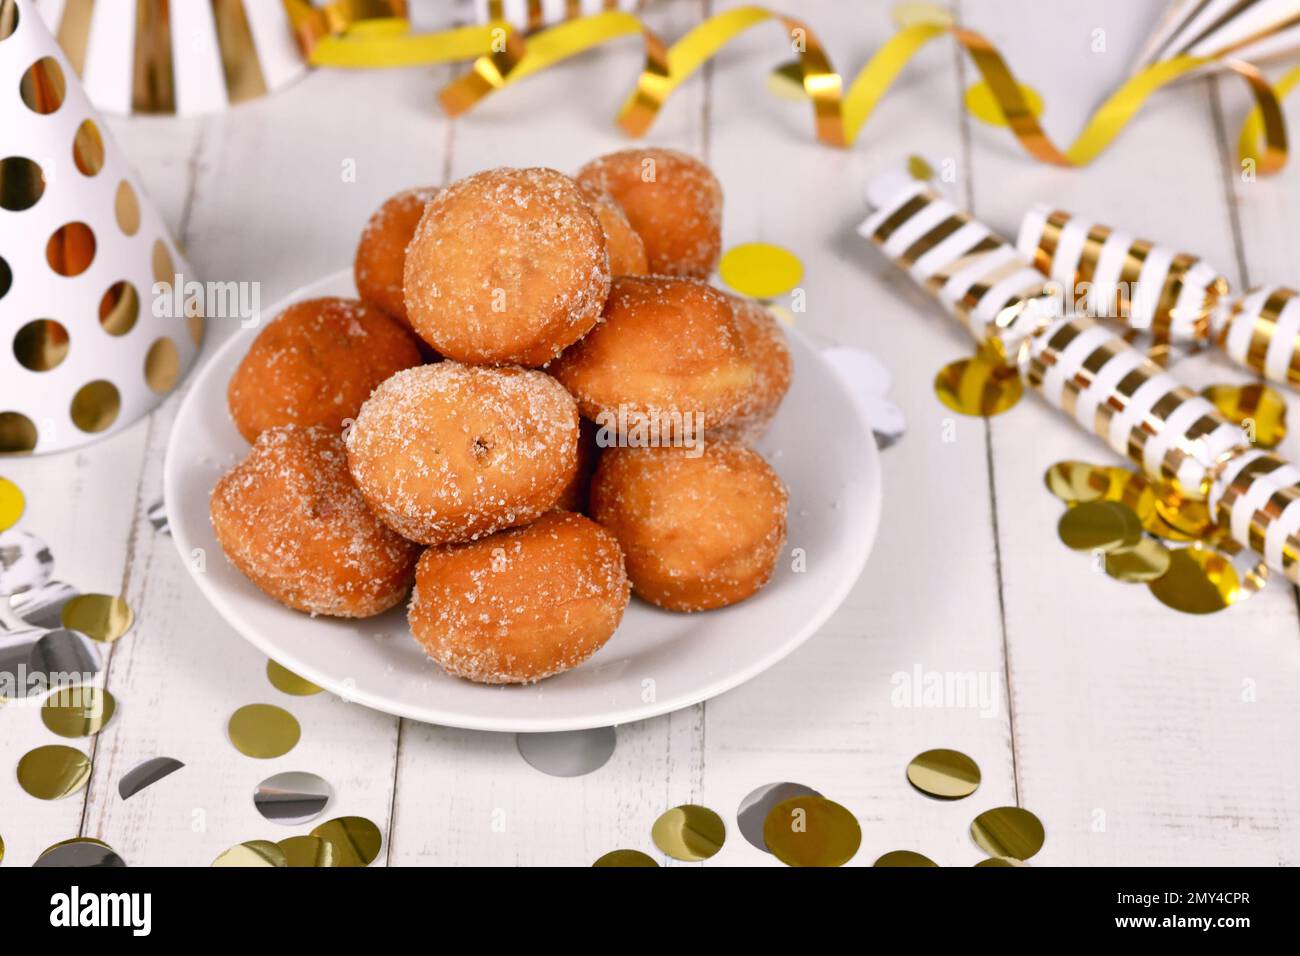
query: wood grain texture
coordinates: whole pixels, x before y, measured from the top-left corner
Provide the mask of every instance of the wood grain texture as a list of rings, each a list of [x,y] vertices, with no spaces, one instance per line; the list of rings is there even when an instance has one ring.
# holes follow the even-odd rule
[[[50,540],[61,576],[87,590],[125,591],[140,622],[110,653],[107,684],[121,702],[115,722],[93,743],[94,775],[85,793],[51,804],[20,791],[11,769],[26,749],[54,741],[34,708],[11,704],[0,712],[0,828],[8,865],[29,865],[44,846],[77,834],[105,839],[132,864],[206,864],[232,843],[307,831],[264,822],[252,807],[252,787],[276,770],[320,772],[337,790],[330,813],[370,816],[388,835],[381,863],[585,865],[619,846],[651,852],[650,827],[660,812],[685,801],[710,805],[728,822],[729,840],[713,864],[776,865],[735,833],[735,809],[752,788],[784,779],[808,784],[850,808],[864,827],[859,866],[892,849],[915,849],[951,866],[979,860],[966,828],[979,810],[1017,802],[1039,814],[1049,834],[1038,864],[1300,863],[1300,629],[1294,589],[1277,584],[1236,610],[1198,620],[1165,609],[1144,589],[1099,576],[1055,539],[1060,504],[1041,487],[1042,470],[1061,457],[1113,461],[1109,450],[1033,399],[993,422],[955,418],[934,399],[930,380],[939,366],[970,351],[964,333],[855,234],[865,177],[915,151],[951,165],[955,197],[1009,236],[1028,205],[1041,199],[1208,257],[1235,283],[1295,280],[1300,163],[1269,180],[1242,182],[1229,151],[1245,104],[1231,81],[1197,79],[1160,94],[1106,154],[1084,171],[1059,170],[1029,161],[1008,134],[967,118],[960,101],[974,74],[947,40],[926,48],[883,102],[852,151],[830,150],[812,141],[809,108],[768,94],[765,74],[788,57],[787,38],[772,24],[756,27],[675,93],[647,141],[690,151],[711,162],[726,189],[725,244],[764,239],[790,247],[805,263],[806,308],[795,321],[818,342],[866,347],[889,363],[910,433],[884,456],[886,504],[876,549],[860,583],[818,636],[765,674],[714,701],[619,729],[619,746],[609,764],[582,779],[548,778],[520,759],[513,737],[401,722],[328,695],[290,699],[266,683],[263,659],[206,606],[171,541],[152,532],[144,512],[157,495],[175,396],[147,421],[75,454],[0,464],[30,498],[23,526]],[[363,221],[388,194],[502,164],[573,168],[627,142],[610,121],[641,64],[636,43],[624,40],[496,95],[456,123],[439,114],[433,96],[451,70],[318,71],[277,95],[196,120],[138,118],[108,123],[203,278],[259,282],[263,305],[349,262]],[[1046,127],[1064,143],[1123,74],[1160,4],[961,0],[960,18],[996,41],[1047,102]],[[853,70],[891,34],[886,7],[819,0],[798,5],[844,71]],[[256,700],[284,705],[303,722],[303,740],[288,756],[263,762],[240,756],[225,738],[225,720],[236,707]],[[967,801],[933,802],[910,789],[903,768],[916,752],[941,745],[963,750],[981,764],[983,786]],[[648,14],[669,38],[739,1],[670,0]],[[187,767],[125,802],[116,782],[142,759],[177,756]],[[1245,378],[1213,355],[1177,367],[1194,385]],[[205,354],[226,338],[232,323],[213,320]],[[938,681],[950,692],[926,697],[926,681]],[[813,422],[831,442],[838,423]],[[1282,450],[1300,458],[1300,437]]]

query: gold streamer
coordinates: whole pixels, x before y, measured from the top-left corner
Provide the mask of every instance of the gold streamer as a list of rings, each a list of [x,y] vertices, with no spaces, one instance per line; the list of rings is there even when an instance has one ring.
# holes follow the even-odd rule
[[[633,14],[612,11],[567,21],[523,39],[499,19],[484,25],[413,36],[401,14],[363,15],[368,8],[391,6],[384,0],[340,0],[317,9],[303,0],[284,0],[303,50],[313,65],[361,68],[444,62],[478,56],[469,72],[443,88],[438,97],[449,116],[461,115],[493,92],[604,43],[639,34],[645,47],[645,62],[634,89],[618,113],[618,124],[632,136],[644,135],[673,91],[735,38],[765,21],[779,23],[799,51],[798,67],[804,92],[813,106],[816,138],[830,146],[847,147],[855,141],[878,103],[913,57],[932,40],[950,34],[971,58],[1013,135],[1027,153],[1043,162],[1072,167],[1087,165],[1107,148],[1157,90],[1214,62],[1239,76],[1249,87],[1255,103],[1241,135],[1242,158],[1253,161],[1261,174],[1274,172],[1286,162],[1287,137],[1277,92],[1253,65],[1223,57],[1180,55],[1149,66],[1127,80],[1095,111],[1073,144],[1062,150],[1046,135],[1006,61],[986,38],[974,31],[937,20],[905,25],[875,53],[846,89],[819,40],[803,21],[755,5],[740,7],[707,18],[670,47]],[[1298,70],[1286,89],[1300,82]]]
[[[174,113],[176,108],[175,85],[172,57],[172,44],[170,11],[166,5],[156,6],[145,0],[137,0],[133,79],[132,112]]]

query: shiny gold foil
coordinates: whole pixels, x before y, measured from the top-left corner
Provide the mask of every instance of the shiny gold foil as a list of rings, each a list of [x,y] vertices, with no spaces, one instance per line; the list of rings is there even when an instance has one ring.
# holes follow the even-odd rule
[[[146,356],[144,373],[146,381],[151,390],[158,394],[165,394],[173,388],[179,378],[180,366],[180,356],[175,343],[168,337],[159,337],[151,346]]]
[[[922,854],[913,851],[903,850],[896,850],[885,853],[873,863],[873,867],[938,867],[935,862]]]
[[[339,867],[366,867],[377,858],[383,842],[382,833],[377,825],[364,817],[348,816],[329,820],[315,827],[311,832],[311,836],[320,839],[329,847],[329,865]]]
[[[1003,413],[1016,405],[1023,395],[1024,383],[1017,369],[998,360],[984,351],[970,358],[954,361],[944,366],[934,380],[934,388],[937,396],[944,405],[960,414],[978,417],[992,417]]]
[[[277,689],[287,694],[295,696],[309,696],[322,692],[322,688],[290,671],[273,660],[268,659],[266,671],[269,682]]]
[[[593,867],[658,867],[659,865],[653,858],[643,852],[629,849],[618,849],[604,854],[593,863]]]
[[[251,840],[237,845],[225,851],[214,860],[211,866],[226,868],[253,867],[284,867],[289,865],[284,851],[274,842],[262,840]]]
[[[991,857],[1006,857],[1020,861],[1027,860],[1041,850],[1045,837],[1043,825],[1035,815],[1029,811],[1018,807],[1000,807],[986,811],[975,818],[970,827],[971,836],[975,843]]]
[[[244,7],[245,0],[213,0],[212,5],[217,41],[221,56],[222,68],[229,102],[238,103],[264,95],[268,90]]]
[[[1132,547],[1109,552],[1105,556],[1104,566],[1106,573],[1112,577],[1125,582],[1145,583],[1163,576],[1168,570],[1171,560],[1170,552],[1162,543],[1150,537],[1145,537]]]
[[[50,731],[62,737],[75,738],[92,736],[98,733],[111,721],[116,709],[115,697],[105,689],[91,685],[67,687],[53,691],[42,704],[41,713],[42,721]]]
[[[1044,483],[1052,494],[1068,504],[1101,500],[1119,500],[1112,496],[1117,488],[1116,472],[1121,470],[1079,461],[1062,461],[1054,464],[1048,468],[1044,476]]]
[[[49,238],[46,245],[46,258],[50,268],[61,276],[70,277],[80,275],[89,267],[95,256],[96,250],[96,240],[93,232],[87,224],[78,221],[67,223],[57,229]]]
[[[38,319],[27,323],[19,330],[13,341],[13,351],[19,363],[30,371],[44,372],[57,367],[67,356],[69,345],[69,336],[63,325],[53,319]]]
[[[153,0],[137,0],[136,8],[132,100],[132,111],[144,113],[174,113],[176,109],[175,80],[173,67],[170,11],[167,3],[158,3]]]
[[[1090,551],[1113,551],[1134,547],[1141,540],[1142,526],[1136,514],[1128,506],[1112,501],[1095,501],[1078,504],[1065,512],[1058,525],[1058,533],[1062,542],[1072,549]]]
[[[928,795],[945,799],[959,799],[970,795],[978,789],[981,778],[979,767],[970,757],[958,751],[940,748],[922,752],[912,759],[907,768],[907,778],[914,788]]]
[[[91,770],[90,760],[84,753],[71,747],[60,745],[47,745],[31,750],[20,759],[17,769],[18,782],[25,792],[40,799],[53,800],[68,796],[84,787],[89,778]]]
[[[95,380],[84,386],[75,393],[70,408],[70,415],[75,425],[83,431],[90,433],[100,432],[110,427],[115,422],[120,411],[120,394],[115,386],[107,380]]]
[[[31,207],[43,197],[46,184],[42,168],[34,160],[19,156],[0,157],[0,209],[15,211],[22,211]],[[5,292],[9,288],[6,281]],[[9,275],[7,265],[5,274]]]
[[[823,797],[800,796],[786,800],[772,808],[764,825],[764,840],[773,854],[788,866],[809,867],[825,867],[842,866],[853,858],[861,845],[861,829],[854,815],[841,805]]]
[[[119,184],[115,196],[115,217],[119,227],[126,236],[134,236],[139,228],[141,219],[140,208],[134,189],[127,180],[122,180]]]
[[[48,56],[37,61],[26,70],[19,83],[20,96],[25,105],[34,112],[40,114],[49,114],[55,112],[62,106],[66,93],[66,80],[58,61]]]
[[[1259,448],[1274,449],[1287,435],[1286,419],[1287,405],[1282,396],[1274,389],[1261,383],[1251,383],[1246,385],[1216,385],[1205,388],[1202,393],[1225,417],[1246,429],[1248,435]]]
[[[72,149],[75,166],[81,174],[91,178],[102,169],[105,154],[103,140],[98,127],[93,120],[87,119],[81,123],[75,135]]]
[[[1259,588],[1244,584],[1230,557],[1210,547],[1195,543],[1187,547],[1172,552],[1169,567],[1165,574],[1148,585],[1152,593],[1165,605],[1188,614],[1206,614],[1220,611],[1247,598]]]
[[[1027,863],[1007,857],[995,857],[987,858],[976,863],[974,866],[984,868],[1015,867],[1026,867]]]
[[[140,308],[139,296],[133,284],[126,281],[119,281],[110,286],[101,298],[98,309],[98,315],[101,328],[110,335],[115,336],[125,335],[133,328],[138,320]]]
[[[332,867],[340,865],[335,859],[333,846],[328,842],[317,837],[309,836],[295,836],[279,841],[277,845],[284,855],[287,867]]]
[[[236,749],[247,756],[264,759],[281,756],[293,749],[301,737],[300,725],[293,715],[279,707],[267,704],[250,704],[239,708],[230,718],[228,724],[228,734]]]
[[[0,454],[23,454],[31,452],[38,442],[38,434],[34,423],[26,416],[19,412],[0,412]]]
[[[708,808],[692,804],[685,804],[666,811],[653,824],[651,835],[654,843],[667,855],[675,859],[693,862],[710,858],[721,849],[725,841],[725,826],[720,816]]]
[[[84,634],[94,640],[104,643],[113,643],[129,631],[134,622],[134,613],[124,599],[116,596],[101,594],[82,594],[71,599],[65,604],[61,613],[61,619],[64,627]]]

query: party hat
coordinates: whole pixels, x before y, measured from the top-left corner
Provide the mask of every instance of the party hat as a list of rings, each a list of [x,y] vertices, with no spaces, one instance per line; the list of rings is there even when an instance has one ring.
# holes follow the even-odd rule
[[[1300,0],[1173,0],[1138,58],[1138,68],[1183,54],[1230,57],[1250,61],[1256,61],[1300,51]]]
[[[157,405],[191,366],[202,338],[203,320],[174,307],[173,278],[192,274],[31,0],[0,0],[0,229],[0,453],[51,452],[80,446],[127,426]]]
[[[158,113],[190,115],[213,111],[278,90],[306,73],[307,65],[293,34],[283,3],[275,0],[38,0],[38,9],[81,79],[93,103],[107,114]]]

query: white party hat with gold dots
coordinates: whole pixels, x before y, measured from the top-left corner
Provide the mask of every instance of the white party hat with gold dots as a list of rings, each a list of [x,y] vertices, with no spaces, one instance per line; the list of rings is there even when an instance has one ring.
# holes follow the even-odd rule
[[[0,453],[44,453],[74,448],[126,427],[156,406],[194,362],[203,334],[202,318],[177,315],[168,291],[175,275],[191,276],[190,270],[86,95],[58,45],[30,0],[0,0],[0,429]]]

